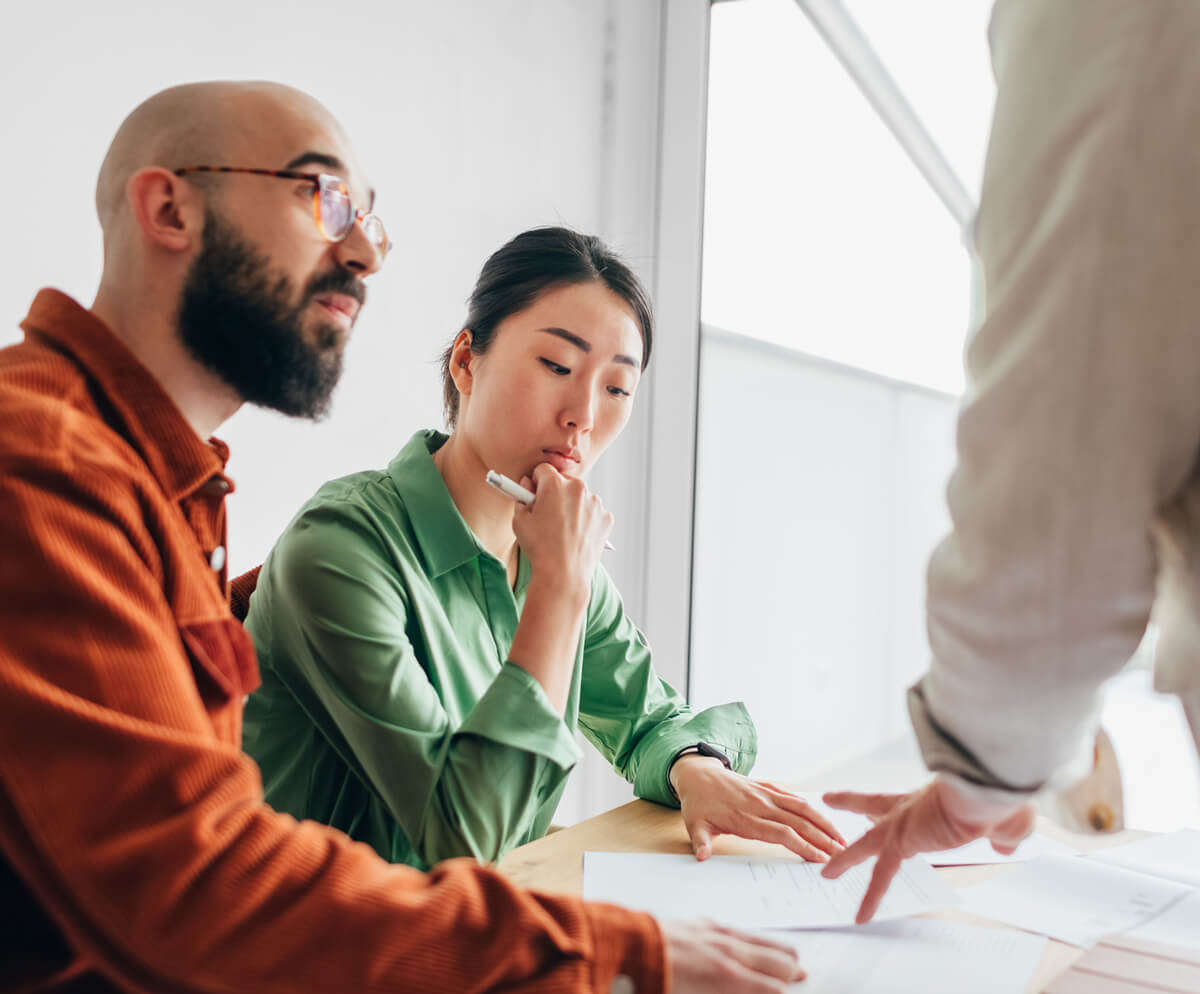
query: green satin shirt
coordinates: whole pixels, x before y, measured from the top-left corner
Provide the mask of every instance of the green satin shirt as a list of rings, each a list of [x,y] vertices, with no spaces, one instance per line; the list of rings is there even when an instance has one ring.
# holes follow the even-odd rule
[[[749,772],[757,749],[754,725],[740,702],[696,713],[655,673],[646,641],[628,617],[605,569],[597,568],[565,713],[560,719],[534,677],[506,660],[529,585],[529,562],[522,556],[514,590],[503,563],[483,549],[458,512],[431,457],[446,436],[428,430],[416,434],[384,471],[367,471],[328,483],[299,511],[267,558],[251,601],[247,627],[257,646],[263,683],[246,704],[244,746],[262,769],[267,802],[279,810],[335,826],[392,860],[423,868],[456,855],[496,861],[510,849],[545,833],[579,753],[574,733],[578,728],[645,799],[677,807],[667,783],[667,767],[679,750],[703,740],[722,748],[739,772]]]

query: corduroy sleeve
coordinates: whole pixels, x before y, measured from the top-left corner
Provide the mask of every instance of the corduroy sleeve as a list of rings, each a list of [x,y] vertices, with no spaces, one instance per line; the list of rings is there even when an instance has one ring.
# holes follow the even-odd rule
[[[124,990],[285,994],[318,991],[401,992],[460,991],[607,992],[615,974],[628,974],[640,994],[664,989],[663,941],[652,919],[568,897],[541,896],[517,889],[496,871],[466,861],[450,861],[430,875],[382,862],[370,849],[326,828],[273,812],[263,804],[259,772],[248,758],[216,736],[160,584],[146,562],[154,547],[139,510],[139,494],[109,468],[0,460],[0,846],[3,856],[84,959]]]

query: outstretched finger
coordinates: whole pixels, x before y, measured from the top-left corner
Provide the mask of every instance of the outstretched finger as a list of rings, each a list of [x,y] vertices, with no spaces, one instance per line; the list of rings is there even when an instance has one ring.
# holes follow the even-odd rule
[[[872,919],[902,863],[901,857],[893,851],[888,851],[881,854],[875,865],[871,880],[856,917],[856,924],[864,924]]]
[[[835,879],[851,868],[878,854],[882,847],[885,836],[884,831],[874,827],[855,842],[832,858],[822,871],[822,876],[829,879]]]
[[[875,820],[885,816],[901,801],[909,795],[902,794],[869,794],[845,791],[846,792],[828,792],[823,795],[823,801],[831,807],[865,815]]]

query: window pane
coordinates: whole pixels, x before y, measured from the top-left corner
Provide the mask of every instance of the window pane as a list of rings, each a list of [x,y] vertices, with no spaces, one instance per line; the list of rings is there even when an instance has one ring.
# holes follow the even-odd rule
[[[893,0],[842,0],[848,10],[863,31],[916,112],[974,198],[978,196],[994,95],[994,86],[987,43],[987,31],[993,0],[922,0],[904,5]]]
[[[970,309],[970,264],[954,221],[793,0],[742,0],[714,6],[712,21],[702,309],[703,322],[890,377],[956,393],[962,388],[962,350]],[[969,108],[943,96],[930,110],[937,125],[957,136],[955,159],[978,158],[992,98],[987,88]],[[919,65],[917,41],[927,50],[958,46],[962,40],[924,32],[911,40],[897,29],[903,18],[896,13],[874,19],[888,44],[905,56],[899,61],[905,74],[930,90],[936,74]],[[972,138],[959,131],[956,116],[978,115]],[[864,15],[887,6],[863,0]],[[982,40],[974,49],[983,59]]]

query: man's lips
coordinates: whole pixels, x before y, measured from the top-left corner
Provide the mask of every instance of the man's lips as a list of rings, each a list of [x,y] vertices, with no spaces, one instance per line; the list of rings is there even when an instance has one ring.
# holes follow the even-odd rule
[[[348,295],[333,293],[325,293],[317,296],[314,300],[332,314],[343,319],[343,323],[348,327],[353,324],[360,307],[359,302]]]

